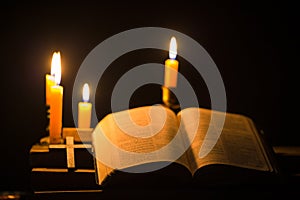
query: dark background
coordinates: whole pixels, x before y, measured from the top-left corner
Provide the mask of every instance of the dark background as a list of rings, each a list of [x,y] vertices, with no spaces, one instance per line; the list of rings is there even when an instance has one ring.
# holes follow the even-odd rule
[[[27,190],[30,186],[28,157],[30,146],[45,135],[45,107],[44,90],[45,74],[50,72],[50,64],[53,52],[59,50],[62,56],[62,79],[61,83],[64,87],[64,126],[74,126],[71,108],[72,87],[79,67],[90,51],[104,40],[120,32],[133,28],[148,26],[164,27],[176,30],[190,36],[203,46],[210,55],[218,67],[226,87],[228,111],[243,114],[249,116],[263,129],[271,145],[299,145],[300,141],[297,132],[282,130],[283,120],[291,118],[283,112],[282,97],[289,102],[288,95],[287,74],[289,67],[298,67],[290,61],[295,58],[297,33],[295,29],[298,22],[294,6],[287,3],[282,4],[271,2],[259,3],[252,1],[245,3],[241,1],[235,1],[220,3],[208,3],[173,2],[163,3],[149,1],[139,4],[96,3],[92,2],[78,3],[62,3],[54,1],[41,4],[11,2],[0,6],[1,45],[0,49],[1,83],[1,137],[0,154],[1,158],[0,179],[1,190]],[[102,118],[109,112],[111,90],[118,77],[127,70],[142,63],[153,62],[163,63],[168,56],[167,52],[155,50],[143,50],[129,53],[116,60],[110,67],[97,89],[96,100],[97,117]],[[134,93],[130,107],[156,103],[160,101],[159,85],[146,85]],[[201,84],[200,75],[191,76],[194,71],[190,66],[179,70],[189,78],[198,94],[200,106],[209,107],[210,103],[206,88]],[[123,67],[116,76],[111,75],[121,63]],[[189,65],[184,59],[177,57],[180,61],[180,66]],[[285,109],[293,109],[292,101],[290,101]]]

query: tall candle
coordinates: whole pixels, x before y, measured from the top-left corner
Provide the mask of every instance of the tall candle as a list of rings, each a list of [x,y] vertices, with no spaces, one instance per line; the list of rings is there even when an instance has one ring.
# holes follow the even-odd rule
[[[61,80],[61,66],[60,55],[58,52],[58,56],[54,64],[54,73],[55,81],[56,85],[52,86],[51,85],[50,92],[51,96],[50,101],[50,118],[49,131],[50,143],[61,143],[62,122],[63,94],[63,87],[59,85]]]
[[[59,56],[59,52],[54,52],[52,57],[51,68],[51,74],[46,74],[45,79],[46,83],[45,81],[45,91],[46,101],[46,105],[50,105],[50,99],[51,97],[50,98],[51,93],[50,92],[50,88],[55,85],[54,74],[55,69],[53,68],[55,68],[55,64],[53,63],[57,63],[58,58]]]
[[[164,86],[168,88],[177,86],[177,79],[178,67],[179,63],[176,59],[177,53],[177,47],[176,38],[174,37],[172,37],[170,42],[169,55],[169,60],[168,58],[165,62],[165,71]]]
[[[83,94],[83,102],[79,102],[78,105],[78,128],[90,128],[91,120],[91,113],[92,105],[89,101],[89,87],[87,83],[85,83],[83,87],[82,96]]]

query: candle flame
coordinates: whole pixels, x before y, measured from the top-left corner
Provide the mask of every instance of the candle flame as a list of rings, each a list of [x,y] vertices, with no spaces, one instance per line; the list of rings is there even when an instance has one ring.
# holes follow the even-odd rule
[[[177,55],[177,47],[176,38],[173,36],[171,39],[170,43],[169,54],[169,58],[171,59],[175,59]]]
[[[88,84],[86,82],[83,87],[83,101],[85,102],[89,101],[89,97],[90,93]]]
[[[53,55],[51,65],[51,75],[54,76],[55,80],[55,82],[58,86],[60,84],[61,78],[61,63],[60,52],[54,52]]]

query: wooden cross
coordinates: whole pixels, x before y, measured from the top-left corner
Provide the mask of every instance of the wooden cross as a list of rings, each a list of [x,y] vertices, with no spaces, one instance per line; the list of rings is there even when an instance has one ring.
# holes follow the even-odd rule
[[[67,167],[70,168],[75,168],[75,163],[74,148],[74,137],[69,136],[67,137],[66,138],[66,146],[67,162]]]
[[[69,169],[75,168],[75,155],[74,148],[91,148],[91,144],[74,144],[74,137],[72,136],[67,136],[66,139],[66,144],[53,144],[49,145],[49,149],[57,149],[66,148],[67,162],[67,168],[71,168]]]

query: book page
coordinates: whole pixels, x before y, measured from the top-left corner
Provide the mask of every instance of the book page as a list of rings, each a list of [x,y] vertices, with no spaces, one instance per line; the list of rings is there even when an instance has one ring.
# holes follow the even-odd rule
[[[194,156],[195,164],[193,169],[193,173],[199,168],[205,165],[212,164],[223,164],[265,171],[268,171],[270,168],[255,134],[248,117],[241,115],[216,111],[212,111],[208,109],[198,108],[188,108],[177,114],[180,119],[184,111],[186,116],[182,119],[182,123],[184,123],[187,134],[191,134],[192,130],[198,129],[194,139],[191,143],[192,154],[190,156]],[[216,119],[219,117],[225,116],[225,121],[223,127],[218,124],[218,120],[211,123],[211,114],[215,115]],[[206,156],[202,158],[200,156],[200,150],[206,151],[211,144],[215,144]],[[198,125],[193,118],[196,112],[200,115],[200,120]],[[206,134],[210,125],[212,131],[209,136]],[[218,131],[221,131],[219,136]]]
[[[102,165],[107,165],[107,173],[111,172],[114,169],[123,169],[141,164],[164,161],[170,161],[170,163],[180,157],[179,162],[188,166],[187,162],[184,156],[181,156],[185,149],[182,143],[181,134],[177,134],[178,130],[177,118],[174,112],[162,106],[146,106],[144,107],[136,108],[111,114],[108,115],[99,122],[93,133],[93,143],[97,160],[102,169],[100,171],[105,171]]]

